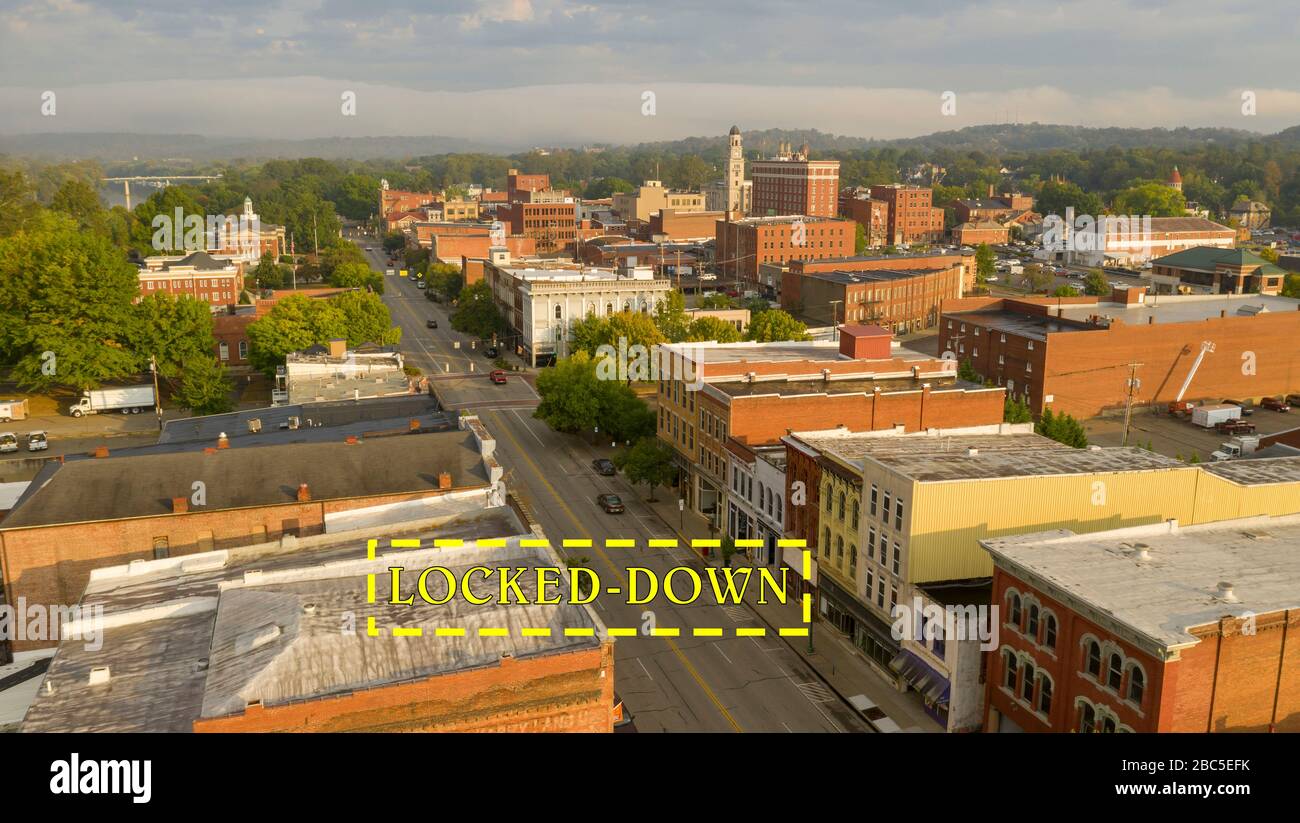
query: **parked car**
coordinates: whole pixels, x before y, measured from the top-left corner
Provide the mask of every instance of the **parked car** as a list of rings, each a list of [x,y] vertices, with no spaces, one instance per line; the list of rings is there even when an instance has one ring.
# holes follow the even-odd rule
[[[35,431],[29,433],[27,437],[27,451],[33,451],[44,450],[48,449],[48,440],[45,431]]]
[[[612,476],[616,474],[616,469],[615,465],[611,460],[604,458],[598,458],[592,461],[592,466],[597,473],[603,476]]]
[[[506,373],[502,370],[498,369],[490,372],[488,377],[493,384],[505,384],[508,382]]]
[[[1238,406],[1241,410],[1241,416],[1251,416],[1254,412],[1254,407],[1245,402],[1231,399],[1225,399],[1221,402],[1225,404]]]
[[[14,452],[18,451],[19,446],[16,434],[9,432],[0,432],[0,453]]]
[[[487,346],[483,351],[485,356],[490,359],[496,359],[499,355],[499,349],[494,346]]]
[[[431,329],[435,329],[439,328],[437,319],[430,319],[426,321],[426,328]]]
[[[607,513],[624,513],[625,509],[623,503],[618,495],[610,494],[601,494],[596,496],[596,503]]]
[[[1288,404],[1294,406],[1300,406],[1300,394],[1288,394],[1285,399]]]
[[[1219,422],[1215,426],[1216,431],[1222,434],[1236,435],[1239,434],[1251,434],[1255,432],[1256,427],[1253,423],[1239,419],[1233,419]]]
[[[1291,407],[1289,403],[1285,398],[1277,397],[1263,397],[1260,402],[1261,407],[1275,411],[1282,412],[1288,412]]]

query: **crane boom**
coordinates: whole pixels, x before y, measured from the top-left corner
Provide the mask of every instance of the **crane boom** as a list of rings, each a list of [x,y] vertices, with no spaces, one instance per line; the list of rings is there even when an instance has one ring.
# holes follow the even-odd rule
[[[1201,349],[1179,391],[1174,401],[1176,403],[1181,402],[1184,396],[1207,353],[1213,353],[1215,349],[1215,344],[1210,341],[1203,341],[1201,345]]]

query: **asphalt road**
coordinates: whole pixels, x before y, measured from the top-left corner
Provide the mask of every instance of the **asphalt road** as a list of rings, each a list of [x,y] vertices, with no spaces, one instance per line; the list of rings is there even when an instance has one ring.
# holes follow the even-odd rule
[[[671,568],[701,565],[689,548],[647,548],[649,539],[669,539],[675,536],[639,498],[645,489],[632,490],[621,477],[599,477],[590,466],[595,454],[579,437],[559,434],[531,416],[539,399],[528,382],[512,372],[506,385],[494,385],[478,374],[491,365],[479,352],[465,352],[470,339],[451,330],[445,305],[428,301],[414,283],[396,276],[386,278],[385,303],[403,332],[401,348],[408,361],[430,373],[439,373],[438,395],[454,398],[454,405],[476,411],[497,440],[497,456],[506,471],[507,487],[527,508],[556,547],[565,539],[591,540],[591,547],[568,550],[601,576],[602,592],[594,605],[607,627],[640,629],[641,635],[615,639],[615,690],[631,712],[638,731],[701,731],[790,732],[871,731],[853,709],[841,702],[779,636],[738,636],[736,630],[765,628],[748,607],[719,605],[709,594],[691,605],[675,605],[662,595],[645,605],[628,605],[625,586],[628,566],[651,568],[661,580]],[[594,503],[597,493],[618,493],[627,507],[624,514],[608,515]],[[650,627],[681,630],[679,636],[647,636]],[[382,272],[388,266],[381,252],[371,252],[371,265]],[[607,547],[608,539],[635,539],[635,548]],[[722,637],[695,636],[694,629],[722,629]],[[429,317],[440,321],[437,330],[424,328]],[[624,588],[623,594],[609,594],[610,586]]]

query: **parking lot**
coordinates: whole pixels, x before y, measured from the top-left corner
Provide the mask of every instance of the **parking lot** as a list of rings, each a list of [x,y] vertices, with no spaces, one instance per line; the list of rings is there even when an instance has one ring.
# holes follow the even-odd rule
[[[1163,408],[1142,407],[1134,409],[1130,428],[1129,445],[1146,447],[1149,443],[1154,452],[1189,460],[1194,454],[1202,461],[1210,460],[1210,454],[1231,438],[1212,429],[1203,429],[1191,423],[1189,419],[1174,417],[1162,412]],[[1106,446],[1121,445],[1123,434],[1123,416],[1107,416],[1083,421],[1090,443]],[[1261,436],[1300,426],[1300,411],[1294,410],[1284,413],[1267,410],[1256,406],[1254,414],[1245,418],[1256,425],[1256,434]]]

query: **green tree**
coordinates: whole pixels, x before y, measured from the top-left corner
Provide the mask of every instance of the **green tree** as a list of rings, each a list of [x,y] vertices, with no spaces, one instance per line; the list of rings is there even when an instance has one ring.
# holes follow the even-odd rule
[[[484,280],[463,288],[451,318],[453,328],[464,333],[474,335],[482,339],[488,339],[505,331],[506,325],[494,302],[490,288]]]
[[[254,282],[258,288],[274,289],[283,288],[287,276],[291,276],[291,272],[286,265],[278,263],[270,252],[265,252],[252,272]]]
[[[609,337],[607,320],[590,313],[572,324],[569,331],[572,338],[572,352],[583,351],[593,358],[596,354],[597,350]]]
[[[55,193],[50,205],[51,210],[62,212],[73,218],[83,228],[101,230],[105,210],[95,189],[84,181],[77,179],[69,179],[63,183]]]
[[[584,191],[584,197],[588,199],[602,199],[610,197],[614,193],[623,193],[632,192],[635,188],[631,182],[617,177],[605,177],[591,181]]]
[[[725,294],[717,294],[705,295],[700,301],[700,308],[708,310],[728,309],[733,308],[734,304],[733,299]]]
[[[387,346],[396,345],[401,341],[402,328],[393,326],[389,310],[378,295],[365,292],[347,292],[331,298],[328,302],[342,314],[344,322],[344,336],[353,347],[369,342]]]
[[[753,315],[744,339],[759,342],[788,341],[800,341],[810,339],[806,325],[781,309],[770,309]]]
[[[743,337],[733,324],[715,317],[704,316],[696,318],[690,325],[684,340],[692,342],[713,341],[720,343],[739,342]]]
[[[1073,297],[1080,296],[1080,292],[1074,287],[1070,285],[1060,285],[1052,292],[1052,296],[1057,297]]]
[[[184,361],[182,368],[182,378],[180,388],[173,394],[173,398],[196,415],[220,414],[232,411],[234,407],[230,397],[232,387],[224,365],[209,353],[202,356],[192,357]]]
[[[1019,277],[1019,281],[1022,288],[1031,293],[1043,292],[1052,282],[1055,276],[1038,264],[1025,265],[1023,271]]]
[[[1026,423],[1032,421],[1032,415],[1027,402],[1023,398],[1008,396],[1004,402],[1004,422],[1011,423]]]
[[[1105,296],[1110,295],[1112,290],[1103,272],[1100,269],[1094,268],[1089,270],[1084,280],[1084,290],[1085,294],[1093,296]]]
[[[855,223],[855,254],[860,256],[864,254],[868,248],[868,239],[865,227],[860,223]]]
[[[1186,201],[1184,195],[1179,191],[1159,182],[1147,182],[1123,190],[1116,194],[1113,203],[1113,211],[1118,214],[1160,217],[1182,217],[1186,211]]]
[[[383,294],[383,275],[373,270],[366,264],[351,262],[346,262],[335,267],[329,277],[329,285],[339,288],[355,288],[368,289],[378,294]]]
[[[620,451],[614,458],[615,465],[622,471],[629,482],[649,485],[650,501],[655,501],[655,487],[660,486],[669,486],[677,474],[671,447],[654,437],[648,436],[638,440],[629,448]]]
[[[27,227],[40,213],[34,189],[25,175],[20,171],[15,170],[11,171],[0,168],[0,238],[7,237]]]
[[[1070,446],[1081,449],[1087,447],[1088,440],[1082,424],[1066,412],[1054,414],[1050,409],[1045,409],[1039,420],[1035,425],[1035,431],[1039,434]]]
[[[347,336],[347,320],[341,310],[330,300],[319,300],[296,294],[278,301],[268,314],[248,326],[247,333],[250,344],[249,360],[255,367],[268,373],[273,372],[275,366],[283,364],[286,354]]]
[[[682,342],[685,338],[690,321],[690,317],[685,310],[685,303],[683,295],[678,290],[671,290],[655,307],[654,322],[661,335],[669,342]]]
[[[579,351],[570,357],[561,359],[554,365],[540,370],[535,381],[540,401],[533,415],[558,432],[573,433],[593,431],[599,423],[601,400],[594,360],[585,352]]]
[[[186,296],[174,296],[163,293],[154,293],[143,298],[133,308],[134,317],[123,339],[136,358],[136,371],[143,372],[148,369],[151,356],[155,357],[160,374],[166,377],[176,377],[181,373],[183,363],[212,356],[217,346],[213,333],[214,324],[208,303]]]
[[[1097,196],[1084,191],[1080,186],[1074,183],[1061,181],[1049,181],[1042,186],[1036,199],[1035,211],[1044,215],[1053,214],[1064,217],[1067,208],[1072,207],[1078,215],[1099,215],[1102,211],[1102,202]]]
[[[978,284],[983,285],[987,283],[989,278],[995,276],[995,266],[996,260],[994,250],[986,243],[981,243],[977,246],[975,255],[976,265],[976,279]]]
[[[25,389],[42,390],[54,385],[88,388],[138,373],[139,357],[124,343],[132,331],[136,315],[131,301],[138,295],[137,271],[105,236],[80,231],[68,216],[45,213],[36,216],[14,235],[0,240],[0,356],[14,365],[11,377]]]
[[[609,380],[598,380],[598,407],[597,426],[614,441],[630,442],[639,438],[654,436],[656,420],[655,414],[635,393],[626,383]]]
[[[383,248],[390,254],[401,250],[406,247],[406,236],[401,232],[390,232],[384,236],[383,243]]]
[[[1287,274],[1280,295],[1295,298],[1300,298],[1300,274]]]
[[[650,315],[631,311],[623,311],[607,317],[607,338],[601,342],[618,348],[621,339],[626,339],[628,347],[639,345],[649,350],[656,345],[667,342]]]
[[[983,384],[984,380],[983,376],[976,372],[973,367],[972,362],[968,357],[959,363],[958,378],[965,381],[978,384]]]
[[[1270,263],[1277,264],[1280,256],[1277,250],[1274,248],[1265,247],[1260,249],[1259,256]]]

